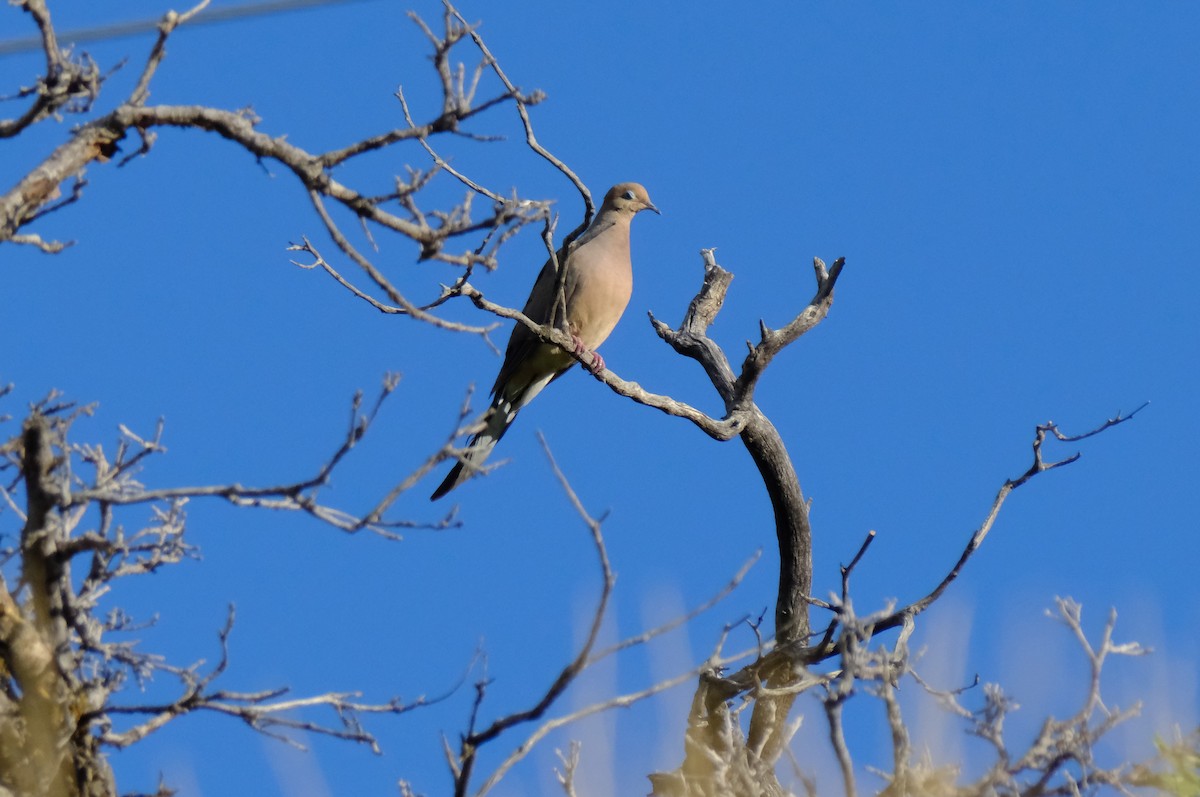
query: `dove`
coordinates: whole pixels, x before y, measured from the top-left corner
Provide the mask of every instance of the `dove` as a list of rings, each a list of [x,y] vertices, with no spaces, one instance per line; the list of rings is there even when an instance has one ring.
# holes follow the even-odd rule
[[[594,356],[593,372],[604,370],[604,360],[594,351],[608,338],[624,312],[632,292],[632,268],[630,252],[630,227],[634,216],[645,209],[660,214],[642,184],[626,182],[611,187],[591,224],[573,243],[564,257],[565,328],[572,336],[577,352],[591,351]],[[492,401],[482,430],[475,434],[453,468],[431,496],[431,500],[439,499],[477,472],[522,408],[577,361],[559,346],[544,341],[519,322],[512,332],[498,376],[491,391]],[[556,301],[557,273],[552,258],[541,270],[522,312],[537,324],[550,324]]]

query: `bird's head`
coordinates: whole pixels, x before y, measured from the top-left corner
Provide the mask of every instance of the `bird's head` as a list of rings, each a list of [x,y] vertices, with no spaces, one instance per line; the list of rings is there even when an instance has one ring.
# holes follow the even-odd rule
[[[643,210],[649,210],[661,215],[659,210],[651,201],[647,191],[642,185],[632,182],[626,182],[615,185],[607,192],[601,208],[601,212],[608,209],[625,212],[634,215]]]

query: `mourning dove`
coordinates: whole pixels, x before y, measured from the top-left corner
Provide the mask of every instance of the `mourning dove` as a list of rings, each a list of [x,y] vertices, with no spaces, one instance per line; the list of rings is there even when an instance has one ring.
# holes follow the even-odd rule
[[[564,283],[566,328],[573,337],[577,351],[593,351],[609,336],[626,308],[632,292],[632,273],[630,253],[630,224],[636,213],[647,209],[659,213],[641,184],[626,182],[610,188],[595,218],[561,260],[565,273]],[[451,471],[431,496],[431,500],[439,499],[477,471],[523,407],[547,385],[567,371],[576,360],[556,344],[545,342],[519,322],[511,334],[500,371],[492,389],[493,401],[486,417],[486,427],[474,436]],[[557,275],[553,259],[543,266],[522,312],[537,324],[551,324],[556,299]],[[593,371],[603,370],[604,362],[596,353]]]

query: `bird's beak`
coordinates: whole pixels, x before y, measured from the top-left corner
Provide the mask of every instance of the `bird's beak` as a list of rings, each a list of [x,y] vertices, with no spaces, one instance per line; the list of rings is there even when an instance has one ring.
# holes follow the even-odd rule
[[[647,202],[644,207],[644,209],[648,209],[661,216],[661,212],[659,210],[653,203]]]

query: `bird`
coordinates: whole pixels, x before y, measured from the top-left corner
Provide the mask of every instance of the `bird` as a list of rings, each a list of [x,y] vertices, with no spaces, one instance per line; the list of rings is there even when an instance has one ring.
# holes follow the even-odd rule
[[[661,215],[642,185],[626,181],[610,188],[591,224],[559,259],[564,270],[565,328],[571,334],[577,352],[591,351],[595,358],[590,370],[597,373],[605,368],[603,359],[595,351],[612,332],[628,304],[632,290],[632,269],[630,251],[630,228],[633,217],[645,209]],[[485,427],[474,435],[452,469],[431,496],[431,500],[438,500],[477,472],[521,410],[550,383],[564,374],[576,362],[572,355],[553,343],[545,342],[521,323],[517,323],[508,341],[502,365],[491,391],[492,401],[484,420]],[[552,257],[543,267],[522,310],[534,322],[545,325],[552,321],[557,295],[558,276]]]

